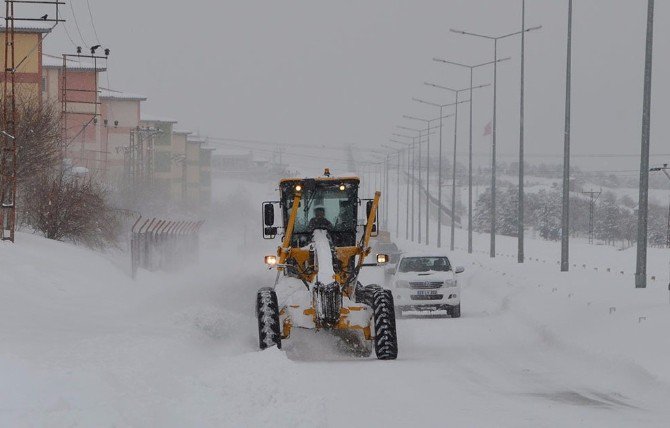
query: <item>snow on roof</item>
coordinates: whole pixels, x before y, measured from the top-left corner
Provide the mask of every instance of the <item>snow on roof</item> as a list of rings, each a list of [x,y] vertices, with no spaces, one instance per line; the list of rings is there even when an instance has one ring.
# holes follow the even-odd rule
[[[125,92],[118,91],[105,88],[100,88],[100,99],[110,99],[122,101],[146,101],[147,97],[142,95]]]
[[[193,143],[202,144],[206,143],[206,140],[204,138],[197,136],[189,136],[187,139],[188,142]]]
[[[97,65],[92,62],[81,59],[77,59],[67,58],[67,68],[72,70],[81,71],[96,71],[101,72],[106,71],[106,66],[102,66],[100,61]],[[42,66],[45,68],[63,68],[63,58],[57,56],[46,54],[42,54]]]
[[[177,123],[178,121],[174,119],[165,117],[161,117],[143,113],[141,115],[141,122],[148,122],[169,123]]]
[[[35,21],[20,21],[16,20],[14,24],[14,28],[15,32],[30,33],[50,33],[54,26],[52,23]],[[5,16],[0,17],[0,32],[4,33],[5,27]]]

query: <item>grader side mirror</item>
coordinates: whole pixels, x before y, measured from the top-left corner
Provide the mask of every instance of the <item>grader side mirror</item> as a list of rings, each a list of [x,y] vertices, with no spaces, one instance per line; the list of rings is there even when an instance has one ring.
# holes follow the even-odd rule
[[[366,222],[368,218],[369,219],[371,212],[372,212],[373,202],[372,200],[368,200],[366,204]],[[377,236],[378,229],[377,226],[377,216],[376,214],[374,219],[373,220],[372,230],[371,228],[372,235],[370,236]]]
[[[268,204],[264,204],[263,209],[264,225],[270,227],[274,225],[275,218],[274,217],[274,206],[270,203],[266,203]]]

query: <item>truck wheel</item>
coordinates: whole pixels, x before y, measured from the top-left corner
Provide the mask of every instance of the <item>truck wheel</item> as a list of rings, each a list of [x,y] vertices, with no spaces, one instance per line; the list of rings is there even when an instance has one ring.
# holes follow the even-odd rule
[[[453,318],[460,318],[461,314],[461,310],[460,303],[458,305],[452,306],[450,310],[448,312],[452,319]]]
[[[258,321],[259,345],[261,350],[268,348],[275,345],[281,350],[281,337],[279,317],[279,310],[277,296],[275,292],[272,288],[267,287],[259,290],[257,294],[256,305],[256,310]]]
[[[374,337],[374,347],[377,358],[381,360],[389,360],[396,359],[398,351],[397,340],[394,304],[392,294],[390,290],[380,289],[375,291],[373,296],[372,303],[375,336]]]

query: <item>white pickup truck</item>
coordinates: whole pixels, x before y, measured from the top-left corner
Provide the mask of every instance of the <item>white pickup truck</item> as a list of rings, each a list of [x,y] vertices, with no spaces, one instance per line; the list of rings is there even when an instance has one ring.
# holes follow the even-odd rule
[[[444,254],[424,253],[404,253],[394,267],[390,267],[390,288],[393,292],[396,310],[400,316],[403,311],[446,311],[451,318],[458,318],[461,314],[461,290],[458,280],[457,274],[464,272],[464,267],[453,267],[448,257]]]

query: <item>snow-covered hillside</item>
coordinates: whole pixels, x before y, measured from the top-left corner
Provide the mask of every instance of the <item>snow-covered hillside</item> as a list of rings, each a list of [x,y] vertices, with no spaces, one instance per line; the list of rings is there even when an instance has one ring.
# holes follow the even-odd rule
[[[453,262],[467,267],[463,277],[463,316],[459,319],[402,319],[398,321],[399,359],[395,361],[362,360],[340,352],[337,341],[324,334],[298,334],[285,344],[290,351],[258,351],[253,306],[256,289],[273,282],[274,274],[262,267],[262,256],[273,252],[278,241],[263,241],[260,236],[260,201],[271,198],[276,185],[235,183],[218,190],[218,200],[227,201],[219,218],[211,218],[203,238],[200,264],[177,274],[141,272],[137,281],[130,280],[120,259],[21,233],[15,245],[0,244],[0,403],[0,426],[232,426],[471,426],[475,427],[666,426],[670,416],[670,371],[665,360],[670,348],[667,330],[670,320],[667,281],[668,250],[653,252],[649,270],[660,275],[645,291],[632,288],[630,255],[609,247],[573,246],[573,262],[578,265],[568,275],[557,272],[555,243],[528,240],[528,255],[534,259],[521,267],[505,255],[491,261],[486,254],[469,255],[458,249],[452,256]],[[514,254],[515,239],[500,238],[500,254]],[[487,236],[476,236],[476,249],[486,250]],[[378,281],[381,272],[369,271],[365,281]],[[400,241],[407,250],[418,246]],[[458,244],[466,242],[459,231]]]

